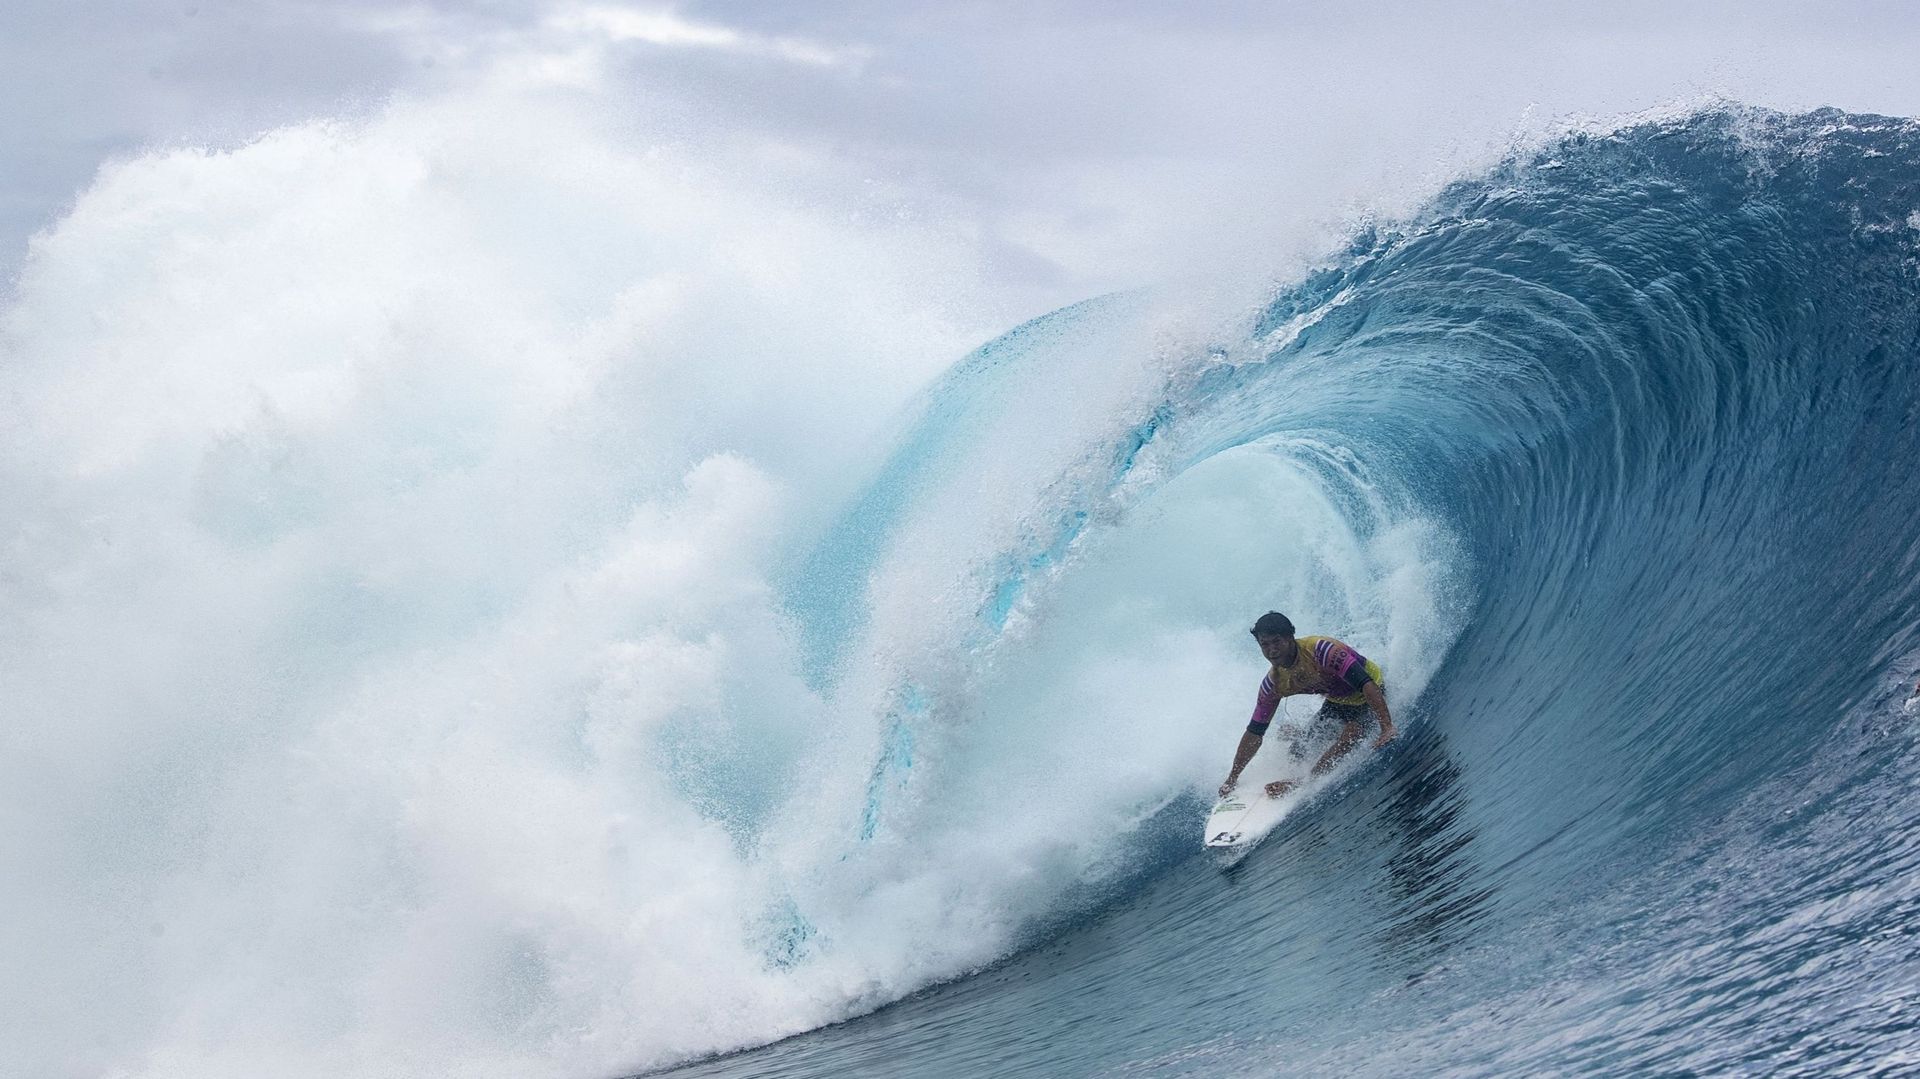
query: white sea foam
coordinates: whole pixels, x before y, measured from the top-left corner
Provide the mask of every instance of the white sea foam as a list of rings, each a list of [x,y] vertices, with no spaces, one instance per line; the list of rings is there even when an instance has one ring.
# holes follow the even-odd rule
[[[877,570],[869,626],[828,691],[801,677],[793,622],[773,584],[859,472],[882,424],[937,369],[1007,318],[965,233],[835,200],[831,162],[751,159],[618,131],[565,98],[481,98],[393,104],[367,121],[288,128],[229,153],[163,152],[114,165],[36,245],[5,325],[0,493],[13,514],[0,584],[0,863],[7,1073],[152,1075],[581,1075],[659,1064],[817,1026],[995,958],[1087,884],[1125,874],[1129,828],[1222,769],[1258,666],[1243,642],[1247,613],[1278,602],[1413,671],[1437,661],[1437,538],[1416,520],[1355,532],[1284,457],[1247,450],[1112,512],[1033,582],[1006,636],[974,633],[992,561],[1099,476],[1095,463],[1157,386],[1165,344],[1150,316],[1095,331],[1027,383],[944,486],[924,491]],[[878,789],[871,780],[904,684],[926,694],[913,766]]]

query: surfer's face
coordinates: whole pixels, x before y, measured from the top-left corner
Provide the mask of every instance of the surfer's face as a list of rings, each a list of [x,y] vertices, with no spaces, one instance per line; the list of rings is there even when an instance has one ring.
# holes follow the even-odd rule
[[[1279,664],[1291,663],[1295,653],[1296,645],[1295,639],[1292,635],[1280,636],[1257,635],[1256,640],[1263,655],[1270,663]]]

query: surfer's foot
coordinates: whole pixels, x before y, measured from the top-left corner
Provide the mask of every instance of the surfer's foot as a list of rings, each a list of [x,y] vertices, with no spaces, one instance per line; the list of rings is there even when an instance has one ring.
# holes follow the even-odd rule
[[[1276,781],[1267,784],[1265,790],[1268,795],[1277,797],[1286,793],[1298,785],[1293,781]]]

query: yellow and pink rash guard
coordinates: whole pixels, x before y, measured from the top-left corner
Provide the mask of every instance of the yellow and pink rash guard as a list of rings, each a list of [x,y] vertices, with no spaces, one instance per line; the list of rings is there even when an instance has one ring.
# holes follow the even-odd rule
[[[1362,689],[1370,682],[1383,683],[1383,673],[1377,665],[1343,642],[1331,637],[1309,636],[1297,638],[1296,657],[1290,666],[1273,665],[1262,681],[1248,731],[1263,736],[1274,716],[1281,698],[1297,694],[1323,694],[1329,704],[1360,705],[1366,703]]]

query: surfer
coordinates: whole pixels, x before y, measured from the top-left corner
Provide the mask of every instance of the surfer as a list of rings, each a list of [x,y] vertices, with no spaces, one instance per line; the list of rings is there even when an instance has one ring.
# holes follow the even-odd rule
[[[1219,792],[1223,798],[1234,788],[1240,774],[1259,749],[1282,697],[1298,694],[1320,694],[1326,698],[1309,729],[1283,726],[1280,732],[1297,740],[1311,733],[1321,734],[1338,724],[1338,736],[1311,769],[1313,775],[1323,774],[1355,747],[1363,735],[1370,708],[1381,729],[1372,745],[1381,747],[1397,735],[1382,688],[1383,675],[1379,666],[1336,638],[1322,636],[1294,637],[1294,626],[1285,615],[1270,611],[1256,620],[1251,632],[1271,667],[1261,683],[1251,721],[1238,746],[1231,769]],[[1266,785],[1267,794],[1278,796],[1296,785],[1293,781],[1277,781]]]

